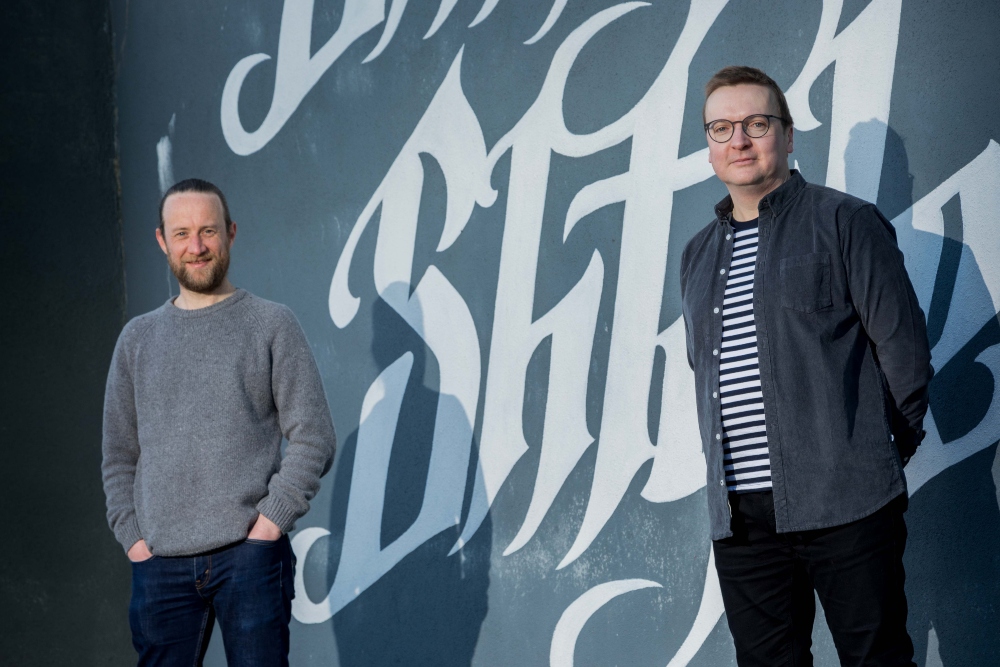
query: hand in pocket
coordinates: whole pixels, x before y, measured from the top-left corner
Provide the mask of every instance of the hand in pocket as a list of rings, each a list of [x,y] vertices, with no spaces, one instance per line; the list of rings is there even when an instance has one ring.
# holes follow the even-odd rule
[[[127,553],[127,556],[131,562],[136,563],[145,561],[150,559],[153,555],[149,549],[145,541],[141,539],[130,547]]]

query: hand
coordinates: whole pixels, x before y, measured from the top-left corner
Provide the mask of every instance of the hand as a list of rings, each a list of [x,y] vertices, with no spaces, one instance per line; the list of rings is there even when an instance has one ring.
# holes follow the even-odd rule
[[[281,537],[282,532],[278,526],[262,514],[259,514],[246,539],[252,539],[266,541],[276,541]]]
[[[127,553],[127,556],[131,562],[141,562],[149,559],[153,556],[146,543],[142,538],[130,547]]]

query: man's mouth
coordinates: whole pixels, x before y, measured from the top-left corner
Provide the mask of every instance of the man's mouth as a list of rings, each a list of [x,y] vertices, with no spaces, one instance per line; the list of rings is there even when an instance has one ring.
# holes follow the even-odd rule
[[[754,158],[750,157],[743,157],[732,161],[731,164],[736,165],[741,165],[748,164],[754,161]]]

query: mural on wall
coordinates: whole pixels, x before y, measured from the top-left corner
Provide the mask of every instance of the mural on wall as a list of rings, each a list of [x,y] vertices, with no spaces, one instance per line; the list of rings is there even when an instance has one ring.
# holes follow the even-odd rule
[[[714,179],[700,130],[701,87],[712,71],[736,61],[762,66],[785,87],[796,129],[795,166],[808,178],[875,202],[891,218],[928,323],[936,372],[925,443],[906,470],[910,491],[909,622],[921,665],[956,665],[1000,649],[1000,640],[975,631],[1000,622],[1000,511],[992,468],[1000,430],[1000,244],[990,224],[1000,206],[1000,151],[994,122],[918,86],[929,78],[914,68],[914,27],[945,10],[895,0],[798,2],[696,2],[480,3],[285,0],[280,11],[222,5],[168,15],[194,30],[189,65],[212,64],[196,76],[166,56],[180,49],[166,38],[129,66],[135,47],[120,36],[120,98],[127,251],[145,252],[142,222],[174,177],[200,175],[220,183],[242,228],[232,267],[238,284],[294,307],[318,356],[342,444],[334,470],[292,538],[297,558],[292,664],[575,665],[735,665],[707,536],[705,472],[677,292],[678,254],[725,192]],[[130,309],[165,298],[161,269],[133,260]],[[160,99],[169,114],[128,87],[156,67],[183,72]],[[153,34],[158,17],[124,4],[127,31]],[[820,619],[814,648],[818,664],[837,664]],[[967,90],[997,100],[996,73]],[[969,6],[962,25],[1000,23]],[[129,158],[152,162],[156,172],[130,168]],[[203,47],[201,29],[226,46]]]

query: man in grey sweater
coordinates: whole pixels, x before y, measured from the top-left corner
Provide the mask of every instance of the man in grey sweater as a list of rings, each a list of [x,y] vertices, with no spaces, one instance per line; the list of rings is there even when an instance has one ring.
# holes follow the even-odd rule
[[[286,534],[306,511],[334,457],[335,433],[319,373],[302,329],[289,309],[233,287],[227,278],[229,250],[237,232],[221,190],[206,181],[190,179],[174,185],[162,198],[157,239],[180,286],[180,295],[125,325],[116,346],[106,388],[102,470],[110,526],[132,563],[132,595],[129,617],[140,665],[200,664],[215,618],[219,619],[229,665],[287,665],[288,628],[293,590],[294,557]],[[282,457],[282,436],[289,442]]]

